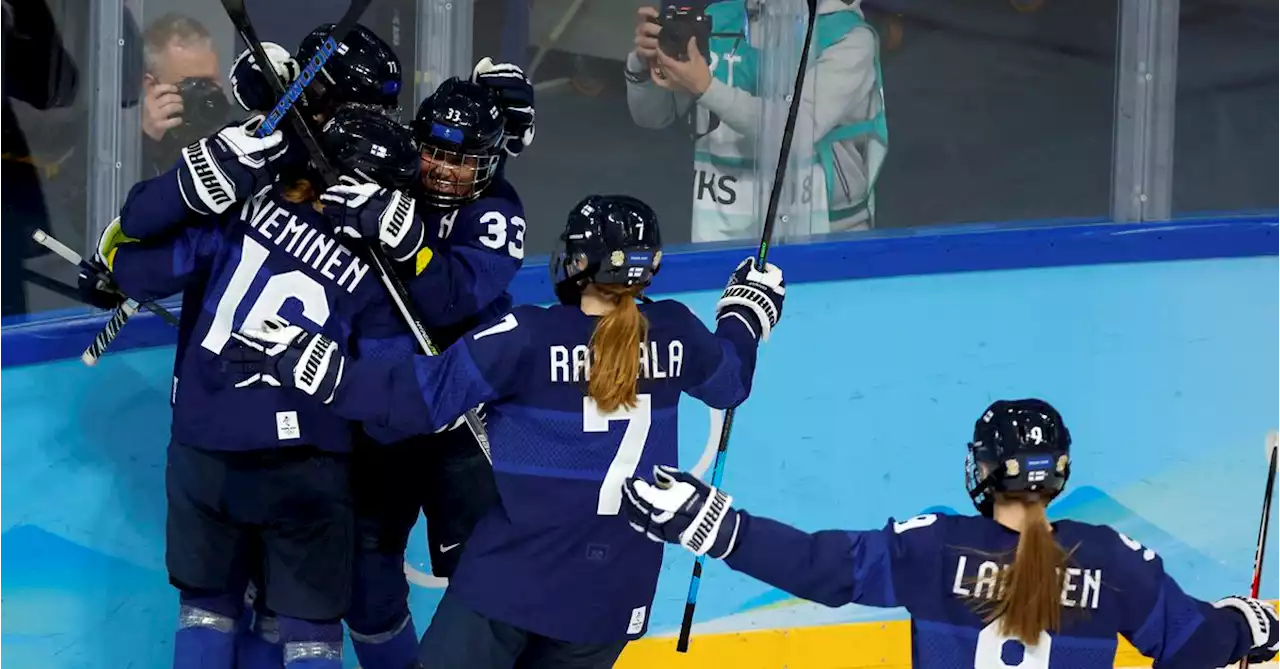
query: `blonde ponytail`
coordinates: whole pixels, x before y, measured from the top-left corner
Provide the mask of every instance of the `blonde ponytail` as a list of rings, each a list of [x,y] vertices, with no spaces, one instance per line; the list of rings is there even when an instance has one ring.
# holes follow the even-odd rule
[[[1044,504],[1037,498],[1023,499],[1014,498],[1025,506],[1024,520],[1012,565],[1001,571],[998,601],[986,617],[986,621],[999,620],[1000,631],[1005,637],[1018,639],[1027,645],[1037,645],[1043,632],[1054,632],[1061,628],[1061,597],[1069,554],[1057,542],[1047,521]]]
[[[606,413],[622,408],[634,408],[637,399],[640,364],[640,346],[647,341],[648,321],[640,312],[635,300],[643,288],[606,285],[595,285],[596,289],[616,304],[615,308],[600,318],[593,332],[590,343],[592,358],[587,392],[595,401],[600,411]]]

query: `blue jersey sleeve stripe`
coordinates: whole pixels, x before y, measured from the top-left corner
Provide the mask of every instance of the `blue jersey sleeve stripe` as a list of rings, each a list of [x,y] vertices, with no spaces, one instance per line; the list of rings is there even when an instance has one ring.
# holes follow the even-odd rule
[[[852,531],[848,533],[852,546],[853,589],[852,602],[879,607],[899,607],[894,589],[890,537],[883,531],[866,532]]]
[[[1196,601],[1184,595],[1170,576],[1164,574],[1159,585],[1155,602],[1149,615],[1140,628],[1135,632],[1131,641],[1143,653],[1153,657],[1168,657],[1176,654],[1204,621],[1204,617],[1196,605]]]

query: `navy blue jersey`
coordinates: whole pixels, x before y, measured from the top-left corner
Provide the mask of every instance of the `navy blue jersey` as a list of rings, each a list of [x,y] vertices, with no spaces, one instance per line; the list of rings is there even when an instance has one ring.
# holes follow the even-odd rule
[[[513,304],[507,288],[522,264],[524,256],[525,220],[523,206],[514,188],[503,179],[495,179],[480,198],[451,210],[434,209],[420,200],[418,210],[426,228],[426,245],[433,251],[430,260],[420,274],[407,282],[406,286],[436,344],[444,348],[478,325],[490,322],[508,312]]]
[[[678,400],[684,392],[716,408],[734,407],[747,397],[755,364],[756,341],[740,319],[724,319],[714,335],[680,302],[661,301],[639,306],[649,322],[649,341],[642,347],[637,406],[603,415],[586,393],[590,339],[598,319],[573,306],[519,307],[487,326],[469,333],[438,358],[416,357],[411,365],[369,360],[350,363],[332,407],[348,417],[405,432],[430,433],[481,402],[487,403],[487,424],[500,500],[474,529],[450,584],[451,591],[483,615],[553,638],[578,643],[598,643],[638,637],[644,633],[662,559],[662,546],[631,530],[620,510],[623,481],[634,474],[648,474],[656,464],[677,464]]]
[[[852,602],[877,607],[905,607],[912,617],[913,666],[922,669],[983,669],[1016,666],[1026,669],[1111,669],[1121,634],[1155,662],[1156,669],[1221,667],[1242,657],[1249,650],[1250,636],[1243,616],[1187,596],[1164,570],[1160,556],[1111,528],[1064,520],[1053,523],[1056,541],[1071,553],[1062,593],[1062,630],[1043,635],[1038,646],[1029,647],[1001,636],[998,623],[983,623],[982,603],[992,604],[997,593],[999,569],[1011,563],[1019,535],[986,517],[928,514],[889,524],[877,531],[823,531],[809,534],[772,520],[744,514],[737,547],[726,561],[730,567],[805,599],[835,607]]]
[[[407,356],[412,345],[382,286],[368,264],[339,241],[326,218],[309,204],[293,204],[269,187],[222,217],[195,217],[189,227],[160,239],[120,245],[113,264],[113,272],[123,291],[138,300],[151,300],[185,290],[174,376],[172,437],[176,442],[209,450],[247,450],[306,444],[337,452],[350,448],[349,423],[294,392],[265,386],[237,390],[223,370],[226,363],[218,358],[234,330],[259,327],[265,318],[279,316],[310,331],[323,333],[349,351],[365,348],[399,346]],[[147,200],[130,199],[122,213],[122,226],[135,217],[166,215],[173,204],[148,200],[173,194],[153,187]],[[157,221],[142,221],[141,226],[157,225]]]

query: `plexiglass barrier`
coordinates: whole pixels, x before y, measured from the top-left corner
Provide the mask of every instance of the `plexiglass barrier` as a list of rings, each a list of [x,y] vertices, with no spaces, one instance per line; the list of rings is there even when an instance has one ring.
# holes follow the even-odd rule
[[[1020,226],[1067,221],[1139,221],[1208,213],[1276,211],[1277,94],[1275,68],[1277,8],[1274,3],[1143,0],[1079,3],[1060,0],[821,0],[773,241],[790,243],[952,223],[991,222]],[[515,62],[527,68],[538,89],[536,142],[505,170],[527,208],[529,263],[552,247],[570,205],[589,193],[627,193],[642,198],[658,211],[667,245],[707,243],[753,246],[759,238],[804,37],[806,3],[801,0],[733,0],[651,5],[573,0],[377,0],[361,19],[394,47],[407,73],[400,101],[407,122],[423,97],[448,76],[465,76],[480,56]],[[169,169],[182,145],[241,113],[227,96],[226,77],[241,44],[218,3],[196,0],[37,0],[14,4],[4,37],[4,313],[11,325],[30,312],[79,311],[74,268],[26,240],[37,227],[86,253],[134,183]],[[259,34],[292,50],[313,27],[342,16],[346,0],[247,0]],[[637,27],[656,20],[670,39],[661,58],[636,46]]]

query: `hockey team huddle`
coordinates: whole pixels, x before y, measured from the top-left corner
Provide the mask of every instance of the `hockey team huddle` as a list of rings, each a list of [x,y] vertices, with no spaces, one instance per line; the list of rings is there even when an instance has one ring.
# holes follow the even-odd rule
[[[651,207],[627,195],[587,194],[570,210],[550,265],[558,305],[515,306],[507,288],[524,261],[526,220],[519,196],[503,172],[534,139],[534,89],[518,67],[482,59],[469,77],[448,79],[422,101],[408,126],[398,121],[402,66],[384,40],[357,24],[297,102],[339,178],[327,187],[315,159],[288,123],[262,138],[254,133],[277,99],[250,51],[234,61],[230,87],[248,116],[185,148],[172,170],[134,186],[117,220],[103,233],[95,260],[109,269],[122,292],[141,302],[183,295],[171,399],[174,414],[166,467],[168,575],[179,597],[175,669],[341,668],[345,627],[362,669],[612,667],[628,642],[646,634],[665,543],[676,544],[799,597],[832,606],[904,607],[912,616],[913,665],[924,668],[1111,668],[1121,634],[1161,667],[1201,668],[1274,658],[1280,629],[1272,605],[1239,596],[1206,603],[1184,594],[1153,551],[1107,527],[1046,518],[1045,508],[1069,479],[1071,438],[1059,412],[1042,400],[996,401],[977,420],[965,468],[978,516],[922,515],[867,531],[805,531],[741,510],[732,496],[677,468],[678,402],[683,392],[715,408],[735,408],[750,394],[758,346],[779,323],[786,292],[781,269],[748,258],[732,270],[711,329],[681,303],[644,297],[663,263],[660,225]],[[421,636],[410,614],[403,553],[420,511],[426,515],[432,571],[449,585]],[[333,25],[318,26],[294,54],[268,42],[270,64],[286,82],[318,51]],[[439,355],[429,355],[404,316],[406,305],[420,317]],[[409,306],[389,290],[383,267],[402,283]]]

